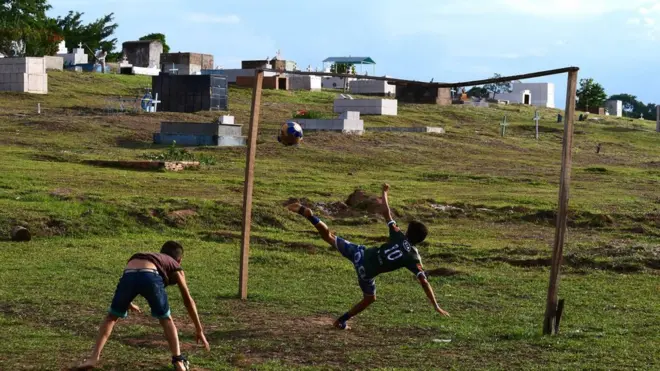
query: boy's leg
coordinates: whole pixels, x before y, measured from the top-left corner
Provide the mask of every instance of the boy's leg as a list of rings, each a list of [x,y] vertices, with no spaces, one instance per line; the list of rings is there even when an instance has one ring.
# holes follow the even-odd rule
[[[180,346],[177,329],[170,315],[168,318],[164,318],[158,319],[162,327],[172,355],[172,360],[176,370],[179,371],[185,371],[187,368],[186,361],[185,357],[182,357],[180,350]]]
[[[349,319],[359,314],[376,301],[376,288],[374,279],[370,279],[366,280],[364,279],[358,278],[358,281],[363,293],[363,299],[355,305],[347,312],[339,318],[334,322],[334,326],[341,329],[345,329],[348,327],[346,323]]]
[[[100,326],[94,347],[90,358],[77,368],[80,369],[86,369],[93,368],[98,362],[103,349],[113,329],[119,318],[127,318],[129,305],[137,295],[135,287],[135,276],[132,274],[124,274],[119,281],[107,315]]]
[[[319,219],[313,214],[312,210],[298,203],[294,203],[287,206],[290,211],[295,212],[305,217],[314,225],[321,236],[324,240],[333,247],[336,247],[336,238],[330,231],[326,224]]]
[[[115,325],[119,318],[112,314],[108,314],[104,319],[99,328],[99,332],[96,339],[95,345],[92,352],[91,356],[84,363],[77,367],[77,369],[82,370],[90,369],[96,366],[100,358],[101,353]]]
[[[177,329],[172,319],[167,294],[162,277],[156,273],[143,273],[142,276],[143,281],[140,287],[140,293],[147,301],[150,307],[152,316],[158,319],[163,328],[165,337],[168,343],[172,356],[172,361],[176,370],[187,370],[186,359],[181,355],[180,348],[180,344]]]

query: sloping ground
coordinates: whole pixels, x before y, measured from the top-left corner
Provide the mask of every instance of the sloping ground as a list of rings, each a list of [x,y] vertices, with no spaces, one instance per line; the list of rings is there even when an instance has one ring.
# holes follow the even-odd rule
[[[141,96],[149,77],[63,73],[49,74],[50,94],[44,97],[0,92],[0,236],[8,236],[12,225],[28,225],[36,239],[27,245],[0,242],[0,321],[13,330],[1,340],[21,356],[23,367],[56,368],[75,361],[59,355],[62,351],[81,358],[110,297],[122,264],[137,249],[156,249],[166,239],[179,238],[189,247],[187,261],[191,285],[210,330],[215,351],[209,356],[192,348],[196,365],[210,369],[271,365],[285,369],[295,366],[342,368],[393,367],[481,369],[552,368],[600,368],[597,363],[607,358],[613,368],[648,368],[658,344],[657,276],[660,265],[660,137],[651,122],[612,118],[576,123],[568,242],[561,291],[567,302],[564,336],[554,340],[539,338],[557,198],[563,125],[555,123],[558,110],[541,109],[541,140],[534,140],[533,109],[516,105],[487,108],[399,105],[399,117],[364,117],[366,126],[443,126],[447,134],[376,133],[354,136],[325,133],[308,133],[301,148],[285,148],[276,141],[276,129],[299,108],[331,113],[335,93],[264,91],[257,155],[251,267],[251,303],[246,306],[233,301],[240,230],[245,148],[188,148],[190,152],[214,160],[200,169],[175,173],[104,168],[87,165],[84,160],[136,160],[165,151],[150,143],[162,120],[211,121],[218,113],[179,114],[171,113],[105,115],[107,97]],[[400,224],[417,217],[429,225],[431,233],[421,248],[426,268],[438,272],[459,271],[450,277],[432,276],[442,304],[454,317],[443,321],[433,315],[420,289],[402,272],[378,278],[381,301],[358,319],[354,334],[325,333],[327,322],[344,311],[358,298],[351,266],[316,237],[305,220],[284,210],[285,202],[302,198],[341,236],[373,246],[383,243],[382,219],[368,206],[348,199],[357,188],[377,197],[381,182],[392,184],[391,202]],[[159,366],[167,356],[162,344],[145,348],[159,330],[131,322],[109,346],[108,361],[111,370],[138,362],[146,368]],[[231,88],[229,108],[238,123],[248,124],[251,89]],[[184,309],[172,290],[173,306],[183,322]],[[40,341],[25,345],[18,334],[27,332]],[[510,124],[503,139],[498,132],[503,115]],[[373,350],[387,344],[387,358]],[[11,365],[16,358],[0,358],[0,365]],[[42,115],[36,115],[36,104],[41,103]],[[432,341],[436,339],[454,339],[449,343]]]

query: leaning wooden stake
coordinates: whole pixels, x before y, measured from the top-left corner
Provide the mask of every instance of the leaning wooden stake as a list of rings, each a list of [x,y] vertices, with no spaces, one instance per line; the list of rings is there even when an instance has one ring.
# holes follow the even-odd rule
[[[242,243],[241,248],[240,270],[239,277],[239,295],[242,300],[247,300],[247,294],[248,272],[249,248],[251,225],[252,198],[253,192],[254,168],[256,153],[258,126],[260,111],[260,103],[262,91],[262,86],[264,73],[263,70],[256,70],[255,76],[248,136],[244,186]]]
[[[558,298],[558,291],[560,272],[560,268],[563,256],[563,248],[566,235],[570,177],[571,173],[572,153],[573,126],[576,100],[577,70],[567,72],[568,76],[563,143],[561,176],[560,180],[559,201],[559,209],[556,220],[556,229],[553,253],[552,256],[550,280],[547,297],[547,301],[543,331],[544,334],[556,334],[559,327],[557,322]]]

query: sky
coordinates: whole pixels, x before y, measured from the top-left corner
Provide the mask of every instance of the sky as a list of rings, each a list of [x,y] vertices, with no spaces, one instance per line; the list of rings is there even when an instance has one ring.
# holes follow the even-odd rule
[[[240,69],[240,60],[272,58],[280,49],[281,59],[294,60],[303,71],[309,65],[321,68],[323,59],[333,56],[370,56],[376,63],[376,74],[423,81],[457,82],[486,78],[498,73],[504,76],[571,66],[580,67],[578,78],[592,78],[603,86],[608,94],[629,93],[646,103],[660,102],[655,86],[660,84],[660,74],[653,73],[660,59],[660,0],[336,0],[328,1],[306,0],[195,0],[50,0],[52,17],[63,16],[70,10],[84,12],[84,21],[91,21],[113,11],[119,27],[116,33],[119,49],[122,42],[135,40],[148,33],[164,33],[172,52],[193,52],[213,54],[216,66]],[[559,109],[565,106],[566,74],[523,81],[555,83],[555,104]]]

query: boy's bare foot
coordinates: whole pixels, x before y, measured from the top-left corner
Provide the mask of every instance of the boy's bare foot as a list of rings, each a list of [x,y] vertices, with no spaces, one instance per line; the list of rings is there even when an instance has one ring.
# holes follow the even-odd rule
[[[91,359],[86,361],[80,365],[76,367],[71,368],[71,370],[77,370],[75,371],[81,370],[79,371],[86,370],[90,370],[95,368],[98,362],[98,360],[95,360]]]
[[[174,364],[175,370],[180,371],[187,371],[190,369],[186,367],[183,361],[180,361]]]

